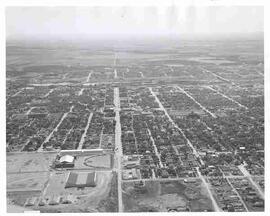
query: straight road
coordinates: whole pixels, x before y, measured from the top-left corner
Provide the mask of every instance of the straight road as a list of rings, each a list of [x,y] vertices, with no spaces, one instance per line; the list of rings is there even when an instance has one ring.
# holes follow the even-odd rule
[[[242,173],[243,173],[245,177],[247,177],[250,182],[254,187],[257,191],[262,199],[264,199],[264,193],[258,184],[253,180],[251,175],[250,174],[246,169],[244,166],[246,166],[242,164],[238,166],[238,167]]]
[[[29,115],[31,112],[35,107],[31,107],[25,114],[25,115]]]
[[[114,58],[114,79],[117,79],[118,77],[116,66],[117,60],[117,53],[115,53]]]
[[[186,179],[191,180],[198,180],[201,178],[197,177],[190,177],[186,178],[182,177],[179,177],[175,178],[158,178],[150,179],[152,178],[142,179],[136,179],[124,180],[121,181],[125,182],[130,182],[145,181],[182,181]]]
[[[119,212],[123,212],[123,208],[122,191],[122,181],[121,162],[123,154],[121,139],[121,129],[120,116],[120,112],[121,110],[120,105],[119,88],[117,87],[115,88],[114,89],[114,97],[115,115],[115,119],[116,123],[115,128],[115,147],[116,151],[115,153],[117,164],[118,178],[118,208]]]
[[[176,124],[171,118],[166,110],[160,101],[157,96],[153,91],[151,87],[149,87],[149,89],[151,93],[155,98],[157,103],[158,103],[160,107],[164,112],[166,116],[167,116],[169,120],[183,135],[187,141],[189,146],[192,148],[193,152],[198,159],[200,160],[201,164],[204,164],[200,156],[194,147],[191,143],[186,137],[182,130]],[[212,192],[211,192],[209,183],[207,183],[204,177],[205,176],[202,176],[200,172],[199,167],[196,167],[196,169],[200,179],[201,179],[206,189],[213,204],[214,210],[218,212],[220,212],[221,211],[216,202],[216,201],[213,196]]]
[[[177,177],[175,178],[152,178],[136,179],[131,179],[121,180],[124,182],[131,182],[142,181],[140,180],[145,181],[179,181],[187,179],[187,180],[202,179],[199,177]],[[244,176],[239,176],[230,175],[226,176],[223,176],[230,179],[239,178],[247,178]],[[208,177],[208,179],[215,178],[215,179],[218,177],[214,176],[216,177]],[[256,176],[259,177],[264,177],[262,176]]]
[[[155,154],[158,158],[159,160],[159,164],[162,169],[163,167],[163,165],[161,161],[160,154],[158,151],[157,146],[156,148],[155,142],[153,138],[150,130],[148,128],[147,130],[149,135],[152,142],[153,147],[154,147]]]
[[[86,80],[87,84],[89,82],[92,75],[93,71],[90,71]]]
[[[211,73],[209,74],[211,74],[219,79],[228,83],[230,83],[234,85],[236,84],[230,80],[226,79],[223,77],[219,75],[218,75],[215,73],[204,68],[200,67],[201,70],[202,68],[203,72]]]
[[[200,179],[201,179],[205,187],[212,202],[214,209],[216,212],[220,212],[221,210],[217,204],[215,199],[214,198],[212,193],[210,189],[211,186],[210,185],[207,181],[206,183],[205,177],[202,175],[201,174],[201,173],[198,167],[196,169]]]
[[[222,93],[217,90],[216,90],[213,88],[209,86],[205,87],[213,91],[227,99],[234,103],[235,103],[239,106],[243,108],[247,109],[249,108],[241,104],[235,100]]]
[[[118,76],[116,68],[114,70],[114,79],[117,79]]]
[[[14,97],[18,95],[22,92],[23,92],[23,89],[19,91],[12,95],[11,97]]]
[[[37,152],[41,152],[43,149],[43,145],[49,141],[54,133],[55,132],[57,132],[58,128],[61,124],[63,121],[67,116],[71,111],[72,113],[72,111],[74,107],[74,105],[71,106],[69,111],[65,113],[64,114],[61,119],[57,125],[53,130],[46,138],[44,142],[42,143],[40,147],[37,151]]]
[[[264,77],[264,74],[257,69],[255,69],[256,72],[263,77]]]
[[[85,126],[84,132],[82,136],[77,149],[80,150],[82,149],[84,141],[86,137],[87,132],[89,128],[90,124],[93,114],[94,113],[89,113],[89,115],[86,127]]]
[[[78,96],[81,96],[83,94],[84,88],[83,88],[79,91]]]
[[[172,119],[169,115],[167,111],[162,104],[159,99],[156,95],[154,91],[153,93],[152,87],[149,87],[149,89],[151,93],[155,98],[156,101],[159,105],[160,109],[164,111],[165,115],[173,125],[174,127],[178,129],[185,139],[187,143],[190,147],[192,150],[194,155],[199,159],[201,164],[204,165],[204,163],[201,158],[199,154],[195,148],[189,140],[185,135],[182,129],[178,127],[178,126]]]
[[[244,207],[247,212],[249,211],[245,203],[240,195],[233,185],[231,183],[228,177],[228,175],[227,177],[221,169],[220,170],[223,176],[223,178],[225,178],[232,189],[238,197],[240,201]]]
[[[210,111],[196,100],[188,93],[183,89],[178,86],[174,86],[183,93],[192,100],[202,109],[207,113],[211,115],[213,118],[217,118],[217,116]]]
[[[51,89],[47,94],[42,97],[45,98],[49,96],[55,89]]]

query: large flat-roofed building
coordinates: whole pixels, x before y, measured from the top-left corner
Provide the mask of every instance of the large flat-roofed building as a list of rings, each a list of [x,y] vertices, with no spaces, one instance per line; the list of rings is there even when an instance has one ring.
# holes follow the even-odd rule
[[[66,183],[65,188],[76,187],[94,187],[96,186],[96,182],[97,176],[96,172],[70,172],[67,179]]]

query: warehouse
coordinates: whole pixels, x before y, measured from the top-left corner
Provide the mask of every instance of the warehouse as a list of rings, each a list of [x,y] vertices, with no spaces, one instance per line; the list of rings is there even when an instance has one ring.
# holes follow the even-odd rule
[[[85,187],[95,187],[96,185],[96,181],[97,177],[96,172],[90,172],[92,173],[85,172],[81,172],[77,173],[73,172],[70,172],[67,179],[66,183],[65,188],[76,187],[80,188]]]

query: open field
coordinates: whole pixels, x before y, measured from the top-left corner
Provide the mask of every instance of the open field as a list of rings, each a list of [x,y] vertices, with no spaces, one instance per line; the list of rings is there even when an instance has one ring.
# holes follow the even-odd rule
[[[112,155],[110,154],[96,154],[98,155],[81,156],[77,157],[74,169],[93,169],[97,170],[102,169],[111,169],[112,167]]]
[[[32,173],[24,173],[8,174],[7,179],[7,191],[42,191],[45,186],[45,184],[49,179],[49,172],[36,172]]]
[[[175,209],[180,208],[180,211],[212,211],[212,206],[211,202],[206,193],[200,181],[193,183],[184,184],[183,182],[179,181],[168,181],[170,180],[161,182],[157,181],[149,181],[145,182],[145,186],[135,186],[135,183],[123,183],[123,197],[125,209],[126,212],[140,212],[151,211],[166,212],[171,210],[169,209]]]
[[[40,172],[47,171],[49,170],[56,155],[56,153],[9,153],[7,156],[7,166],[8,168],[7,173],[11,173],[30,172]]]

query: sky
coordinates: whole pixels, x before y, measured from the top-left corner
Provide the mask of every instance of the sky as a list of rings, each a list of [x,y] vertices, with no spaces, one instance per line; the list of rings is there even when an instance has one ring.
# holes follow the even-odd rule
[[[263,6],[181,6],[171,6],[161,7],[157,6],[133,7],[46,7],[6,7],[6,32],[7,38],[12,37],[38,37],[40,36],[53,37],[84,36],[94,37],[100,35],[108,36],[115,35],[171,35],[186,34],[190,35],[203,34],[208,34],[212,35],[217,34],[246,33],[263,32]]]

